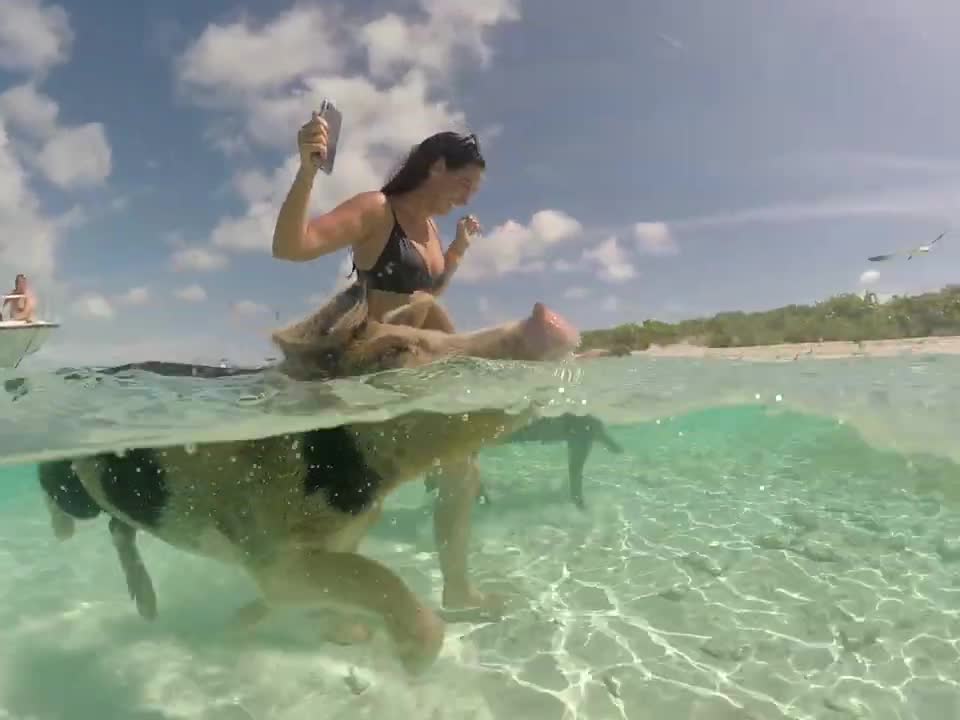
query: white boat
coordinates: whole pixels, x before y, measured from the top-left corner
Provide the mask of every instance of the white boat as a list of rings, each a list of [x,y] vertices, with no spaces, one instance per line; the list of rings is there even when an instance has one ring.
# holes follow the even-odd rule
[[[53,330],[59,327],[59,323],[40,320],[29,321],[17,320],[1,320],[0,325],[0,369],[6,369],[17,368],[24,358],[38,351],[46,341]],[[0,297],[0,303],[7,299],[17,299],[21,295],[6,295]]]

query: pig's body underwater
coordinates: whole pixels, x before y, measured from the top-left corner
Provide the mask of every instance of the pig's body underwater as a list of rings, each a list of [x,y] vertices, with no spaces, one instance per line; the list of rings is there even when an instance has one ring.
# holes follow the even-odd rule
[[[347,424],[257,439],[208,443],[190,447],[135,447],[123,452],[41,463],[37,472],[57,537],[70,537],[76,519],[90,519],[102,512],[110,517],[110,531],[130,592],[144,618],[156,616],[156,595],[134,541],[139,530],[183,550],[243,567],[257,583],[261,597],[239,609],[238,619],[248,624],[262,617],[270,606],[339,606],[380,617],[395,642],[398,657],[411,671],[429,665],[439,652],[444,634],[444,623],[393,571],[356,551],[361,540],[380,514],[385,497],[401,483],[416,479],[438,463],[455,462],[527,425],[535,416],[533,407],[517,414],[494,408],[461,413],[413,412],[385,421]],[[375,321],[368,315],[364,288],[354,285],[304,321],[274,333],[273,339],[285,356],[275,369],[300,380],[342,377],[388,369],[414,367],[455,355],[500,359],[554,360],[574,350],[580,338],[567,322],[538,303],[528,319],[473,333],[449,334]],[[174,375],[217,375],[216,371],[172,363],[146,363],[127,367]]]

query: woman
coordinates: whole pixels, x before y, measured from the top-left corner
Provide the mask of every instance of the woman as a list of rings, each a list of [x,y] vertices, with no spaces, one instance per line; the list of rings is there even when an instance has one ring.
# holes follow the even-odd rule
[[[307,219],[308,200],[318,168],[327,151],[327,125],[316,113],[297,133],[301,165],[279,213],[273,239],[273,257],[300,263],[350,247],[359,281],[367,284],[370,312],[377,319],[425,295],[431,299],[444,291],[480,225],[471,215],[458,221],[455,239],[444,252],[434,218],[466,204],[476,191],[486,169],[476,136],[443,131],[429,137],[414,147],[399,169],[380,190],[359,193],[318,217]],[[472,506],[480,485],[479,472],[473,462],[456,468],[444,467],[436,478],[440,490],[434,516],[434,527],[444,584],[442,604],[449,609],[498,606],[499,599],[482,595],[469,581],[466,559]],[[416,303],[404,315],[404,323],[453,333],[453,325],[445,311],[435,302]]]
[[[293,261],[306,261],[350,247],[358,277],[367,284],[371,312],[376,318],[412,301],[418,292],[438,296],[445,290],[479,226],[475,218],[469,215],[458,222],[455,239],[444,253],[434,218],[468,202],[481,182],[486,165],[475,136],[441,131],[416,145],[398,171],[380,190],[359,193],[326,213],[307,221],[308,199],[319,164],[327,152],[327,123],[315,115],[297,134],[302,165],[280,210],[273,239],[273,257]],[[439,306],[432,302],[421,326],[453,332],[450,318]]]

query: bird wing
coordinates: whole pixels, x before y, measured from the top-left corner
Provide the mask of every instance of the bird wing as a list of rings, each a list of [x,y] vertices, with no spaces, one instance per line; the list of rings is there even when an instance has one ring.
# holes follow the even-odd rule
[[[942,238],[947,234],[947,230],[939,234],[932,242],[927,245],[918,246],[906,251],[885,254],[869,257],[867,261],[877,262],[889,260],[901,255],[906,255],[909,261],[914,255],[927,252]]]

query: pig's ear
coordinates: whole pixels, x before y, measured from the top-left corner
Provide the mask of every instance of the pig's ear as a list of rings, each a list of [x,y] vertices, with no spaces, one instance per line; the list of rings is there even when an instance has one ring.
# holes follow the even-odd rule
[[[365,283],[357,282],[335,296],[317,311],[303,320],[276,331],[272,334],[271,339],[285,355],[294,354],[312,354],[320,351],[346,348],[352,342],[363,333],[367,326],[369,310]]]

